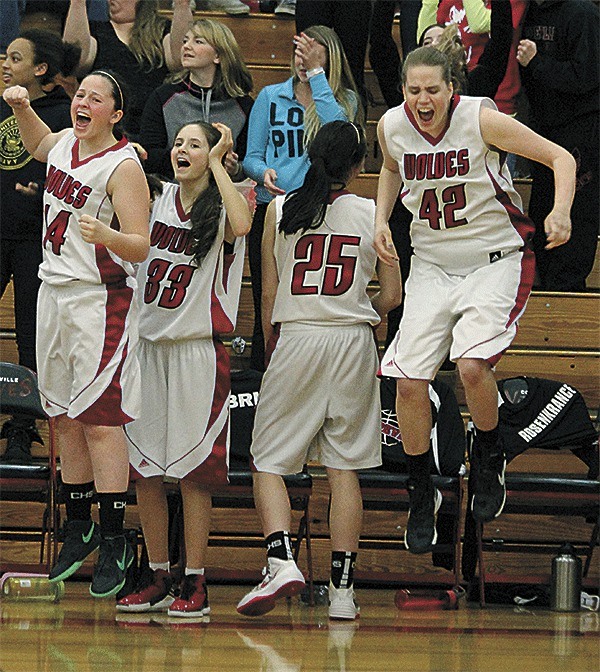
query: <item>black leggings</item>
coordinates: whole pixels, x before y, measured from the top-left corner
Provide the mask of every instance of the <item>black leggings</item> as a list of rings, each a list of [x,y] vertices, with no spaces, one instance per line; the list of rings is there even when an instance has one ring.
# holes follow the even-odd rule
[[[20,364],[36,371],[36,312],[38,292],[41,282],[38,276],[38,271],[42,258],[42,246],[40,240],[10,240],[2,239],[0,249],[0,297],[3,294],[12,276],[14,287],[14,302],[16,338]]]

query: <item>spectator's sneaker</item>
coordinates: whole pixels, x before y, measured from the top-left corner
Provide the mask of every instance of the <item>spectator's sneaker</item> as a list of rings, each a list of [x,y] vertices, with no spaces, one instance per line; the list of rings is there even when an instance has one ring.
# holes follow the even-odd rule
[[[101,538],[96,524],[92,521],[67,520],[64,524],[62,529],[63,543],[56,562],[49,574],[50,583],[64,580],[73,575],[81,566],[86,558],[99,546]]]
[[[298,594],[305,586],[305,578],[293,560],[286,561],[275,558],[268,558],[268,568],[264,568],[265,576],[262,582],[251,591],[238,603],[237,608],[238,613],[248,616],[259,616],[267,613],[275,607],[276,600],[283,597],[288,597]]]
[[[330,581],[329,588],[329,618],[333,620],[354,620],[359,617],[360,609],[356,603],[354,591],[352,587],[348,588],[336,588]]]
[[[6,439],[6,449],[4,454],[0,458],[1,463],[20,465],[27,465],[32,463],[31,445],[33,440],[43,445],[43,442],[36,428],[35,421],[12,418],[5,422],[0,433],[0,439]]]
[[[116,607],[117,611],[138,612],[167,611],[175,599],[171,592],[173,581],[169,572],[161,569],[153,570],[147,567],[142,573],[134,592],[118,600]]]
[[[102,537],[100,541],[98,560],[94,568],[90,592],[92,596],[100,598],[115,595],[119,592],[125,583],[127,571],[134,559],[134,553],[124,534],[111,537]]]
[[[496,454],[490,455],[482,454],[478,456],[473,473],[474,479],[474,494],[471,505],[472,513],[475,520],[481,523],[488,522],[499,516],[504,507],[506,496],[505,476],[506,460],[503,450],[500,448]]]
[[[405,545],[412,554],[420,554],[428,552],[437,541],[437,533],[436,526],[437,514],[442,502],[441,492],[432,485],[431,478],[426,484],[417,485],[412,481],[408,482],[409,502],[409,510],[405,535]]]
[[[240,0],[206,0],[206,9],[214,11],[222,11],[232,15],[248,14],[251,8]],[[201,9],[205,6],[201,3],[199,3]]]
[[[296,0],[279,0],[274,10],[274,14],[284,14],[294,16],[296,11]]]
[[[210,613],[210,608],[207,593],[205,579],[204,575],[199,575],[185,575],[183,581],[179,597],[172,603],[168,610],[168,615],[172,617],[190,618],[194,618],[206,616]]]

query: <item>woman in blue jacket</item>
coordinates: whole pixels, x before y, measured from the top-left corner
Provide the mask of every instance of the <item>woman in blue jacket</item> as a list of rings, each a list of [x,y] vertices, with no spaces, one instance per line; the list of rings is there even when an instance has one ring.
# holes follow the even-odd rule
[[[353,78],[340,41],[333,29],[323,26],[313,26],[294,38],[295,47],[292,63],[292,76],[285,82],[264,87],[258,96],[250,114],[246,155],[243,164],[244,172],[256,182],[256,209],[249,241],[249,256],[255,315],[251,364],[257,370],[264,370],[264,343],[261,325],[261,244],[264,219],[268,203],[277,195],[286,193],[301,186],[309,166],[306,149],[322,125],[337,120],[363,122],[363,113]]]

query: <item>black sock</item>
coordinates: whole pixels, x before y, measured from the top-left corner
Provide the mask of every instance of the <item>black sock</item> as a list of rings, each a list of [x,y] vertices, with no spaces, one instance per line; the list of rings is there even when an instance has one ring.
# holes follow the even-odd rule
[[[475,452],[479,455],[493,456],[498,454],[501,452],[501,448],[499,432],[499,428],[497,424],[496,427],[488,431],[481,430],[475,427],[475,440],[474,444]]]
[[[285,561],[288,560],[293,560],[293,556],[290,538],[288,531],[279,531],[273,533],[267,537],[265,541],[267,550],[267,558],[277,558]]]
[[[357,554],[356,552],[340,551],[333,551],[331,555],[331,581],[335,588],[350,588],[353,584],[353,577]]]
[[[110,537],[123,534],[123,527],[126,505],[126,492],[118,493],[98,493],[99,518],[100,522],[100,530],[103,537]]]
[[[94,481],[82,484],[77,484],[63,483],[62,486],[65,500],[66,516],[68,521],[78,520],[81,521],[87,521],[91,519],[91,509],[94,492]]]
[[[429,485],[431,479],[430,474],[430,450],[425,451],[427,452],[417,455],[406,455],[408,472],[410,479],[414,485],[424,487]]]

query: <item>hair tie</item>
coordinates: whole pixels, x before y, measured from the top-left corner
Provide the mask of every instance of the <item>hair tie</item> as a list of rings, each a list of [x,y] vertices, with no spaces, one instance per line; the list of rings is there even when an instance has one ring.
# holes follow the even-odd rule
[[[124,100],[121,88],[118,82],[114,76],[107,72],[102,70],[95,70],[95,74],[99,74],[103,75],[108,78],[113,82],[117,89],[119,94],[120,99],[120,103],[118,109],[123,111]]]

